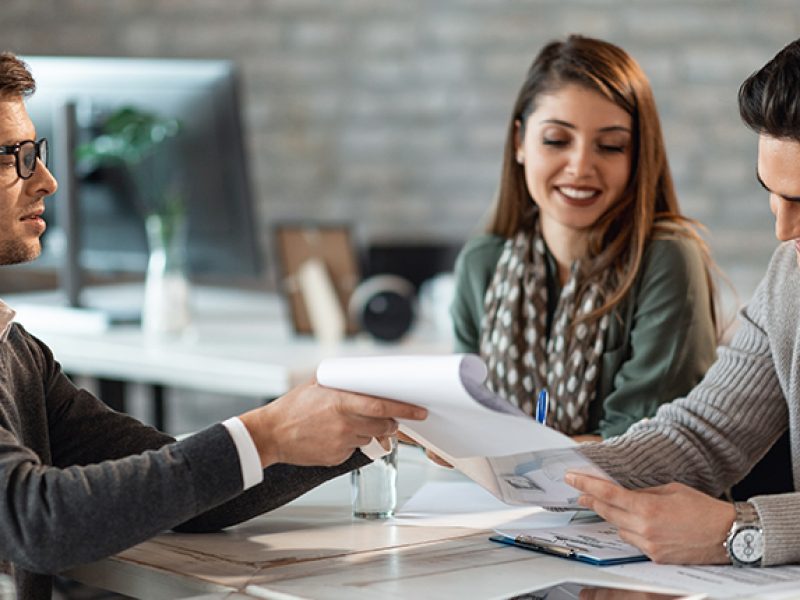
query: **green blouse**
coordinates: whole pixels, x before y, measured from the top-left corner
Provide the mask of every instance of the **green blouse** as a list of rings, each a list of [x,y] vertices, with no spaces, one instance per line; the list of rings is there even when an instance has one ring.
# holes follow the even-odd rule
[[[639,274],[627,296],[615,309],[607,331],[596,397],[590,404],[588,433],[610,437],[623,433],[636,421],[654,415],[659,405],[684,395],[698,383],[715,358],[716,335],[712,317],[708,286],[701,251],[694,240],[677,236],[652,240],[645,252]],[[456,288],[451,311],[454,327],[457,352],[478,353],[481,321],[484,311],[484,298],[506,239],[493,235],[481,235],[469,241],[461,251],[455,266]],[[553,257],[548,253],[548,299],[559,298],[560,289]],[[548,307],[548,329],[556,304],[551,301]]]

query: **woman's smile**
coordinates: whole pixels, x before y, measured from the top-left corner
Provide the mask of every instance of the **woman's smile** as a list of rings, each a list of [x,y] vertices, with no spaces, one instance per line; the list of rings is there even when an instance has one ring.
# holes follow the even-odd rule
[[[577,84],[568,84],[558,89],[539,96],[535,109],[523,123],[518,123],[517,160],[523,164],[526,184],[530,195],[538,206],[545,240],[554,231],[568,229],[582,236],[607,210],[622,197],[630,179],[632,146],[632,123],[630,114],[597,92]]]
[[[562,196],[564,201],[569,204],[575,206],[591,206],[601,195],[602,191],[596,188],[567,186],[555,186],[555,190]]]

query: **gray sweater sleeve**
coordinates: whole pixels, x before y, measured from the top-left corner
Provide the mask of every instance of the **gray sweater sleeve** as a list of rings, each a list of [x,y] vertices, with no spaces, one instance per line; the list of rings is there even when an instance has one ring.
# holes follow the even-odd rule
[[[184,441],[124,458],[62,468],[45,465],[31,450],[22,445],[6,430],[0,431],[0,485],[5,491],[0,507],[0,528],[3,532],[2,557],[29,571],[50,573],[112,554],[144,540],[230,498],[241,490],[241,477],[236,471],[238,463],[232,440],[222,426],[217,425]]]
[[[5,358],[15,357],[0,388],[0,489],[5,490],[0,503],[0,561],[10,561],[25,570],[48,574],[119,552],[166,529],[178,527],[187,531],[209,531],[242,521],[283,504],[328,479],[369,461],[358,451],[343,465],[332,468],[303,468],[279,464],[266,470],[264,482],[243,494],[239,458],[232,440],[224,427],[218,424],[179,442],[123,414],[112,411],[88,393],[78,389],[65,377],[45,346],[18,328],[13,330]]]
[[[720,348],[718,358],[699,385],[685,398],[676,400],[660,408],[654,418],[640,421],[625,434],[602,443],[583,446],[581,451],[625,486],[635,488],[680,481],[716,496],[744,477],[791,423],[797,423],[799,392],[787,377],[788,365],[796,362],[793,348],[783,332],[789,322],[791,340],[796,335],[797,307],[795,301],[787,302],[786,297],[798,297],[798,276],[793,254],[786,259],[786,253],[779,251],[749,305],[741,314],[741,324],[729,347]],[[765,533],[765,565],[800,562],[800,493],[752,498],[760,514]],[[797,432],[793,427],[792,444],[793,462],[798,460]]]

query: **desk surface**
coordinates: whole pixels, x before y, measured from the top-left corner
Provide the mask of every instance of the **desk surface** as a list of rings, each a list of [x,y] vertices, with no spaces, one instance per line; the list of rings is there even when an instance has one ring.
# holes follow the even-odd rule
[[[571,578],[580,578],[598,583],[622,583],[631,588],[641,584],[605,572],[599,568],[492,543],[488,532],[462,528],[404,526],[388,521],[364,521],[351,517],[348,476],[336,478],[284,507],[221,533],[197,535],[166,533],[114,557],[73,570],[69,575],[86,583],[138,597],[160,599],[183,598],[211,594],[219,598],[253,597],[286,599],[291,598],[361,599],[388,598],[449,598],[480,599],[505,597]],[[401,505],[427,479],[464,479],[457,473],[432,465],[417,448],[401,447],[398,493]]]
[[[195,389],[211,392],[265,398],[280,396],[295,384],[307,379],[321,360],[330,356],[423,353],[439,354],[449,352],[452,346],[448,333],[440,333],[428,323],[420,322],[413,332],[397,344],[379,343],[364,335],[348,339],[337,345],[323,346],[310,336],[298,336],[293,333],[285,308],[277,295],[264,292],[219,288],[197,287],[192,290],[192,325],[182,336],[153,339],[145,336],[138,325],[113,326],[106,329],[91,327],[70,327],[70,320],[77,322],[81,319],[68,311],[55,310],[49,315],[31,308],[53,306],[57,298],[53,293],[16,295],[4,298],[12,307],[20,308],[18,318],[29,331],[42,338],[52,349],[65,370],[82,375]],[[142,286],[116,286],[87,290],[93,303],[100,306],[136,307]]]

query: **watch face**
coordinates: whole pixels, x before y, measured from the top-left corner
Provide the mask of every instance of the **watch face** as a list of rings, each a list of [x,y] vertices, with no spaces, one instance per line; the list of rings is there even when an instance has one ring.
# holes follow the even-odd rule
[[[763,536],[761,530],[755,527],[750,527],[746,526],[738,530],[731,539],[730,552],[733,558],[744,564],[749,564],[758,562],[763,557]]]

